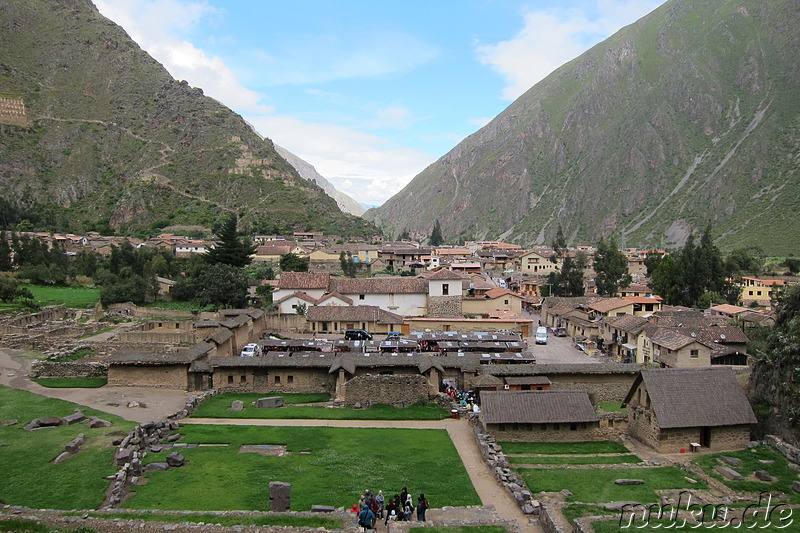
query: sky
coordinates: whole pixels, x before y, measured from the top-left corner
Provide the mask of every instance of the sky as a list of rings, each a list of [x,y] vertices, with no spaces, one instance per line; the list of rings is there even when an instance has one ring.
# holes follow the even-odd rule
[[[311,164],[337,188],[367,206],[378,206],[402,189],[411,179],[485,124],[550,72],[654,9],[665,0],[405,0],[398,2],[375,0],[296,0],[291,2],[268,0],[93,0],[102,14],[118,24],[177,79],[186,81],[243,116],[258,132]]]

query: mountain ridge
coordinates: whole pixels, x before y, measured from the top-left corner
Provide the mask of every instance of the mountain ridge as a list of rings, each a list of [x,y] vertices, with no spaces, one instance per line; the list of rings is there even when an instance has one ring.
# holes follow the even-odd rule
[[[499,237],[526,245],[547,244],[560,224],[572,242],[591,242],[615,233],[627,245],[667,247],[681,245],[690,232],[710,224],[721,247],[757,246],[777,255],[800,252],[800,224],[795,216],[798,191],[796,173],[800,159],[800,116],[790,102],[800,100],[798,22],[798,4],[785,0],[768,3],[749,1],[670,1],[563,66],[530,89],[486,125],[415,177],[403,190],[380,207],[364,214],[393,236],[406,229],[418,237],[426,237],[437,219],[449,241]]]

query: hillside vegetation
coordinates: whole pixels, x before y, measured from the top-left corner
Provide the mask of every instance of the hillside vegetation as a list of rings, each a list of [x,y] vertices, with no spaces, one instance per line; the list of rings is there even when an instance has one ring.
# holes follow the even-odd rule
[[[394,235],[406,229],[416,236],[427,236],[438,219],[446,239],[500,238],[524,244],[549,243],[560,223],[571,242],[596,242],[602,236],[619,235],[621,244],[664,247],[682,244],[692,230],[712,225],[722,249],[760,245],[771,256],[800,252],[800,218],[796,217],[800,181],[797,174],[800,156],[800,34],[800,4],[792,0],[670,0],[661,7],[565,65],[533,87],[488,124],[418,175],[408,186],[382,206],[364,215]]]
[[[185,82],[173,79],[164,68],[136,45],[120,27],[101,16],[89,0],[5,0],[0,5],[0,151],[0,226],[80,232],[93,229],[125,233],[154,232],[169,225],[195,224],[210,228],[224,214],[237,212],[244,226],[256,231],[285,233],[294,230],[317,230],[346,235],[373,235],[376,229],[364,220],[341,213],[334,200],[313,183],[303,179],[275,150],[272,142],[257,135],[239,115]]]

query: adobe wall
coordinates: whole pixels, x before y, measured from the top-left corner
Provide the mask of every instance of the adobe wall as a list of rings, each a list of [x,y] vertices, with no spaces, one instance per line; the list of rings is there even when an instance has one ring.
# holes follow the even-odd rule
[[[655,421],[655,417],[650,411],[638,406],[630,405],[627,410],[628,414],[628,434],[632,437],[655,449],[659,448],[659,430]],[[687,447],[684,444],[683,448]]]
[[[750,441],[750,428],[748,425],[711,427],[710,445],[708,449],[716,452],[721,451],[731,451],[744,449]],[[661,453],[679,453],[681,449],[689,451],[691,442],[699,442],[701,429],[696,427],[694,428],[679,428],[662,430],[659,436],[659,445],[657,449]]]
[[[547,377],[552,381],[551,390],[576,390],[585,391],[590,394],[595,402],[608,401],[622,402],[627,394],[637,374],[610,374],[548,374]]]
[[[423,401],[428,402],[428,385],[426,377],[415,373],[415,375],[368,375],[355,377],[346,382],[343,387],[343,397],[346,404],[351,405],[358,403],[369,405],[373,403],[392,404],[402,403],[411,404]]]
[[[106,377],[108,373],[108,364],[97,362],[87,363],[69,362],[35,361],[31,366],[31,370],[28,375],[32,378],[43,377]]]
[[[139,317],[169,317],[175,319],[183,319],[192,320],[196,316],[190,311],[171,310],[158,308],[139,307],[130,302],[124,303],[109,304],[106,309],[109,311],[118,312]],[[124,313],[127,309],[128,313]]]
[[[170,365],[150,366],[128,365],[111,365],[108,370],[108,386],[130,386],[187,390],[189,385],[187,365]]]
[[[570,429],[570,424],[546,424],[547,430],[541,430],[541,424],[487,424],[486,429],[498,440],[503,441],[526,442],[566,442],[620,440],[622,434],[619,428],[606,426],[602,428],[599,423],[587,423],[585,428],[581,428],[580,423],[575,431]],[[505,429],[501,429],[504,425]]]
[[[228,368],[217,368],[213,375],[213,386],[221,392],[244,392],[271,393],[275,392],[290,393],[315,393],[324,392],[333,393],[335,386],[335,377],[328,374],[327,369],[306,369],[302,368],[259,370]]]
[[[430,317],[459,317],[463,315],[462,306],[462,299],[461,295],[455,295],[451,296],[428,296],[428,311],[427,315]]]
[[[306,317],[301,315],[291,314],[266,314],[265,331],[294,333],[306,331],[307,327]]]
[[[150,343],[187,344],[196,344],[196,335],[194,331],[130,331],[128,332],[122,332],[118,334],[119,342],[130,343]]]

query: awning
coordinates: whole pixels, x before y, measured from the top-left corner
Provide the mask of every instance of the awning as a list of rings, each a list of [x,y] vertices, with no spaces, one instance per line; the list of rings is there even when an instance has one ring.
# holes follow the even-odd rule
[[[622,347],[628,350],[634,350],[638,347],[637,346],[629,343],[626,343],[622,345]]]

